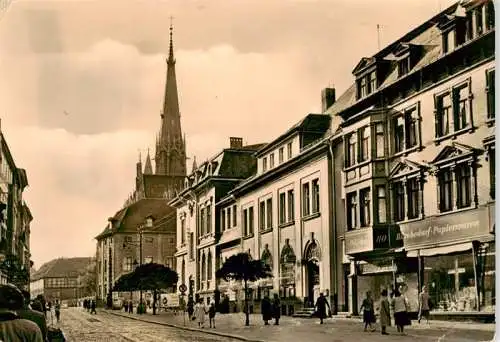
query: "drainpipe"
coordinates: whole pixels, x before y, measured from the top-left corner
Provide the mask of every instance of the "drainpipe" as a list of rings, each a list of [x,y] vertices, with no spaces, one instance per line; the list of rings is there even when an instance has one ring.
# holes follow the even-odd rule
[[[330,221],[334,228],[331,231],[333,235],[333,262],[334,270],[333,299],[333,303],[332,314],[338,314],[338,272],[337,233],[336,210],[336,199],[333,193],[335,190],[336,181],[335,176],[334,153],[333,152],[333,140],[327,142],[329,150],[329,156],[331,159],[331,170],[329,179],[330,179],[328,186],[329,188],[329,201],[333,207],[330,213]]]

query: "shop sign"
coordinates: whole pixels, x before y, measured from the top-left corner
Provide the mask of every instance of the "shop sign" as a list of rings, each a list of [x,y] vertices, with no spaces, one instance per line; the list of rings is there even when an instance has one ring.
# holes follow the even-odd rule
[[[354,254],[363,252],[373,250],[373,230],[368,228],[362,229],[346,232],[345,237],[345,250],[346,254]]]
[[[360,264],[360,271],[361,275],[366,274],[388,273],[392,273],[397,271],[397,270],[396,266],[391,264],[389,265],[377,265],[369,263],[365,263],[367,264]]]
[[[377,249],[385,249],[397,247],[402,247],[402,239],[401,235],[398,231],[397,227],[390,225],[383,225],[381,226],[375,226],[372,228],[368,228],[350,231],[345,234],[345,252],[347,255],[371,251]]]
[[[403,238],[405,247],[437,244],[435,243],[450,242],[462,239],[468,239],[472,240],[476,237],[488,235],[490,230],[488,213],[485,207],[479,209],[458,213],[439,216],[434,216],[424,220],[399,225]]]

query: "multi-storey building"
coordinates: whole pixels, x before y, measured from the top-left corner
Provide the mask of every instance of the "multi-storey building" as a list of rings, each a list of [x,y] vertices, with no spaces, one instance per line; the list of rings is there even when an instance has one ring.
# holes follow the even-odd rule
[[[330,301],[336,292],[340,272],[335,266],[337,257],[342,256],[335,243],[332,211],[333,191],[330,179],[334,161],[328,138],[331,134],[331,115],[310,114],[273,141],[266,145],[256,153],[258,169],[256,175],[241,183],[218,203],[220,207],[221,237],[218,244],[221,264],[233,253],[245,252],[269,265],[273,272],[273,278],[262,280],[251,285],[251,306],[257,310],[264,295],[278,293],[282,300],[284,314],[291,314],[298,308],[306,306],[313,307],[318,296],[322,291]],[[221,281],[219,289],[237,303],[243,300],[243,288]],[[335,100],[334,89],[327,89],[329,104]]]
[[[220,236],[227,222],[230,228],[235,222],[238,215],[236,211],[228,214],[227,219],[222,217],[217,202],[240,182],[254,174],[257,168],[255,152],[264,145],[260,144],[243,146],[243,138],[230,137],[230,148],[224,149],[214,157],[194,168],[191,174],[186,177],[184,188],[169,204],[177,209],[177,269],[180,284],[185,284],[188,288],[188,294],[194,297],[208,300],[215,297],[216,303],[220,299],[215,295],[217,287],[215,272],[220,266],[218,244]]]
[[[166,265],[175,270],[175,242],[176,230],[175,209],[166,205],[164,199],[141,199],[119,211],[110,219],[106,228],[96,237],[97,243],[96,259],[97,267],[97,299],[105,299],[119,277],[124,274],[131,272],[133,268],[141,264],[153,262]],[[140,257],[142,253],[142,261]]]
[[[23,199],[23,191],[28,185],[27,175],[25,170],[17,167],[6,140],[3,132],[0,132],[0,229],[0,253],[1,261],[8,260],[8,265],[0,267],[0,282],[12,282],[21,287],[28,287],[29,283],[29,271],[32,264],[29,244],[30,230],[30,223],[33,218],[29,209]],[[19,277],[21,273],[27,277]]]
[[[492,1],[472,0],[455,4],[406,34],[373,56],[361,59],[353,71],[354,84],[326,112],[343,120],[340,133],[343,138],[344,162],[339,183],[345,208],[345,225],[337,224],[338,234],[342,238],[345,253],[344,264],[348,311],[355,313],[366,291],[371,291],[377,299],[382,288],[402,288],[410,302],[411,311],[418,311],[418,294],[425,284],[430,295],[434,314],[449,312],[493,311],[495,302],[495,247],[494,243],[495,163],[495,98],[494,13]]]
[[[81,272],[87,268],[89,264],[93,262],[93,258],[85,257],[78,258],[63,258],[55,259],[44,264],[32,275],[30,285],[30,294],[32,299],[39,295],[43,295],[46,300],[54,302],[56,300],[64,301],[71,305],[75,305],[78,298],[78,284],[77,280]]]
[[[185,142],[182,134],[175,68],[176,61],[174,57],[172,31],[172,26],[170,32],[170,40],[169,55],[166,61],[167,67],[167,74],[163,106],[161,117],[161,128],[156,140],[155,163],[155,172],[154,172],[149,150],[143,167],[141,157],[136,165],[135,189],[125,203],[124,207],[115,214],[109,221],[105,229],[96,237],[97,247],[98,299],[105,299],[118,278],[122,274],[132,271],[132,266],[141,264],[138,229],[143,231],[143,262],[163,263],[175,270],[175,238],[176,230],[175,209],[167,206],[166,201],[176,197],[177,193],[183,188],[186,174],[186,161]]]

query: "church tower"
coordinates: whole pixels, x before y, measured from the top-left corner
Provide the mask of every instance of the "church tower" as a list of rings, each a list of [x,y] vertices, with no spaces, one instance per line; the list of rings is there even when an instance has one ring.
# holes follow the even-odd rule
[[[156,142],[155,161],[155,174],[165,176],[186,176],[186,155],[185,142],[183,138],[181,126],[175,67],[175,61],[173,49],[173,28],[171,24],[170,29],[170,38],[169,55],[167,59],[167,73],[164,98],[163,109],[161,115],[161,128]]]

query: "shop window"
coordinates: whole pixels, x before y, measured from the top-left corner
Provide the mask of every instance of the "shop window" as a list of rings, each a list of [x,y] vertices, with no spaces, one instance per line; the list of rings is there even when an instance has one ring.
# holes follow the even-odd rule
[[[423,258],[424,272],[424,285],[427,285],[432,306],[434,311],[449,311],[453,312],[476,311],[478,308],[478,302],[474,271],[474,259],[471,249],[470,251],[454,255],[442,255]]]
[[[368,188],[360,190],[360,223],[361,227],[365,227],[370,225],[371,224],[371,220],[370,209],[371,211],[370,202],[371,204],[370,197],[371,195],[370,188]]]
[[[349,230],[356,229],[357,225],[357,196],[356,192],[352,192],[352,193],[347,194],[346,198],[347,202],[347,226]]]
[[[478,249],[477,259],[478,267],[478,277],[479,299],[479,310],[487,312],[495,312],[495,303],[496,305],[495,296],[495,275],[496,271],[495,262],[495,242],[481,244]]]

